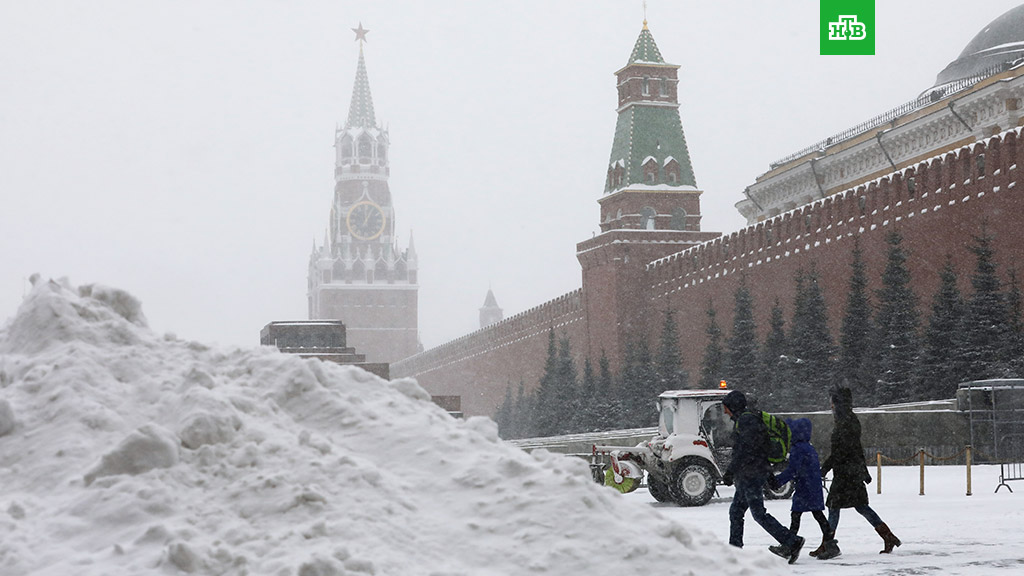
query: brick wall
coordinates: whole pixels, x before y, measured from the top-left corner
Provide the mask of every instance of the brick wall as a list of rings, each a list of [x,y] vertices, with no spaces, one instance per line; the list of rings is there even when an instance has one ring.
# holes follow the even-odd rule
[[[914,290],[920,300],[922,319],[926,319],[947,253],[953,258],[964,294],[968,295],[976,258],[966,249],[984,225],[993,236],[996,259],[1001,276],[1024,261],[1024,189],[1019,184],[1020,166],[1024,167],[1024,153],[1019,128],[929,160],[858,187],[654,261],[631,272],[625,269],[625,244],[619,243],[616,254],[587,249],[601,237],[581,243],[577,248],[583,267],[593,266],[593,275],[582,288],[478,331],[392,365],[392,376],[415,376],[432,395],[460,395],[466,415],[493,415],[510,383],[514,393],[521,379],[531,391],[543,371],[549,327],[570,337],[579,367],[588,352],[595,363],[603,349],[617,367],[630,334],[646,334],[654,347],[660,334],[662,310],[671,307],[679,324],[685,367],[696,375],[704,345],[707,303],[715,305],[722,330],[731,331],[734,295],[741,274],[746,274],[755,304],[755,318],[762,333],[767,332],[770,307],[778,298],[788,323],[791,316],[796,270],[816,264],[828,308],[829,328],[837,339],[848,287],[853,239],[859,236],[872,292],[879,287],[887,249],[885,238],[890,229],[902,233]],[[646,252],[638,242],[631,250],[635,258]]]
[[[480,415],[492,416],[505,398],[506,388],[510,385],[514,396],[521,380],[529,392],[537,386],[547,355],[549,329],[554,328],[557,338],[568,335],[573,346],[572,351],[577,365],[582,367],[585,355],[578,344],[584,341],[582,290],[575,290],[545,303],[464,336],[391,365],[391,377],[413,377],[433,396],[460,396],[462,410],[467,416]]]

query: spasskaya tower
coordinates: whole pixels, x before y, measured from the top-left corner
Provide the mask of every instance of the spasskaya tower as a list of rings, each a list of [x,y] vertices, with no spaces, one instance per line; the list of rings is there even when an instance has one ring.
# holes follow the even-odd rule
[[[334,193],[327,230],[322,245],[314,244],[309,263],[308,282],[309,319],[340,319],[346,326],[348,345],[365,355],[368,362],[393,362],[413,355],[421,349],[418,337],[418,308],[417,259],[411,236],[405,249],[400,249],[396,235],[395,210],[388,182],[390,168],[388,151],[390,144],[388,131],[376,122],[363,51],[368,31],[360,25],[354,30],[360,50],[348,117],[343,127],[336,129],[335,138],[336,161]]]

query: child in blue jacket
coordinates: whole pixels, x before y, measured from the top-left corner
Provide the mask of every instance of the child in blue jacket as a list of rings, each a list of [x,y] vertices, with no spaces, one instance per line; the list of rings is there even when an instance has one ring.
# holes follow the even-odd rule
[[[791,444],[789,460],[786,469],[775,477],[776,484],[780,486],[792,480],[796,486],[792,499],[790,531],[795,535],[798,533],[803,512],[811,512],[821,529],[823,537],[821,546],[808,554],[821,560],[833,558],[841,554],[833,532],[823,511],[825,507],[822,488],[819,457],[811,442],[812,422],[808,418],[786,419],[791,431]]]

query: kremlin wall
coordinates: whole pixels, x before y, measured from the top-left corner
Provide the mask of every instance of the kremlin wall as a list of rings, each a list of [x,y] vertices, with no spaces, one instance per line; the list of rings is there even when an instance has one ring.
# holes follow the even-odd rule
[[[966,248],[983,229],[993,236],[996,259],[1002,269],[1024,262],[1024,238],[1019,218],[1024,212],[1024,186],[1019,184],[1020,166],[1024,167],[1024,146],[1019,146],[1020,128],[999,135],[705,243],[647,263],[639,277],[641,290],[631,302],[620,302],[614,311],[604,302],[594,302],[594,307],[637,317],[637,329],[647,334],[653,347],[660,332],[662,310],[672,309],[679,325],[685,368],[697,374],[705,343],[706,313],[709,302],[717,309],[719,326],[730,330],[734,290],[745,273],[755,301],[755,316],[760,330],[767,330],[770,307],[777,298],[789,318],[791,314],[796,271],[816,265],[829,311],[829,327],[836,335],[848,286],[853,238],[859,237],[871,288],[878,288],[886,253],[886,233],[892,229],[902,233],[917,296],[926,304],[937,288],[946,253],[952,257],[965,291],[975,260]],[[507,384],[515,390],[521,379],[530,391],[540,378],[546,358],[549,328],[569,337],[579,365],[588,354],[594,363],[604,351],[621,350],[624,345],[585,314],[586,286],[527,311],[392,365],[392,376],[413,376],[432,394],[460,395],[466,415],[491,415],[504,399]]]
[[[1024,237],[1020,223],[1024,208],[1024,187],[1018,182],[1024,162],[1020,112],[1024,95],[1024,76],[1016,53],[1000,67],[964,82],[990,60],[966,69],[960,81],[935,87],[922,106],[915,106],[777,163],[745,192],[737,206],[751,224],[726,235],[700,230],[699,189],[686,179],[689,160],[681,125],[673,155],[662,158],[642,149],[643,133],[623,136],[623,118],[630,114],[629,129],[644,130],[634,119],[668,109],[675,100],[675,67],[664,63],[645,24],[629,64],[619,72],[620,114],[602,207],[601,233],[576,245],[582,275],[582,288],[391,365],[391,377],[413,377],[434,396],[460,396],[463,414],[493,416],[510,386],[514,394],[521,381],[528,391],[536,387],[546,361],[549,330],[569,338],[579,368],[587,357],[596,365],[603,352],[617,373],[627,343],[643,337],[655,349],[666,310],[672,310],[678,323],[685,366],[694,381],[704,351],[708,306],[716,308],[718,324],[727,335],[731,331],[734,293],[744,275],[754,300],[755,319],[763,338],[773,302],[780,302],[788,325],[791,318],[797,272],[814,266],[827,304],[829,329],[836,340],[849,284],[854,240],[859,238],[871,292],[880,287],[889,231],[900,232],[922,318],[926,318],[944,263],[951,257],[964,293],[968,295],[976,258],[967,249],[982,232],[994,237],[995,260],[1002,278],[1024,260]],[[1024,5],[1008,12],[984,29],[954,64],[971,63],[980,36],[992,30],[1021,35]],[[661,73],[672,84],[660,102],[648,94],[648,75]],[[659,181],[659,167],[672,163],[683,178]],[[629,91],[643,70],[643,91]],[[667,202],[681,206],[674,213],[661,207]],[[1006,38],[986,38],[989,43],[1006,43]],[[659,130],[674,120],[659,118]]]

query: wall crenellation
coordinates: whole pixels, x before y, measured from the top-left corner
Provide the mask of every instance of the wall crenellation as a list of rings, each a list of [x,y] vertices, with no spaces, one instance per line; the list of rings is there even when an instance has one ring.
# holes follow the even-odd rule
[[[1006,186],[1009,173],[1016,168],[1020,127],[924,161],[873,181],[819,200],[713,240],[648,263],[646,271],[652,275],[652,299],[686,287],[782,258],[786,258],[864,231],[868,231],[923,214],[970,199],[971,194],[984,196],[983,183],[992,182],[994,187]],[[939,201],[934,198],[944,194],[949,197]],[[928,206],[930,194],[936,205]],[[841,234],[828,234],[843,229]]]
[[[577,289],[554,299],[450,341],[393,364],[392,371],[401,374],[416,375],[464,359],[491,351],[547,332],[551,328],[559,328],[582,318],[582,289]]]

